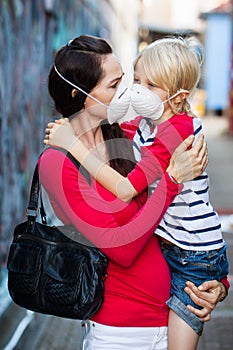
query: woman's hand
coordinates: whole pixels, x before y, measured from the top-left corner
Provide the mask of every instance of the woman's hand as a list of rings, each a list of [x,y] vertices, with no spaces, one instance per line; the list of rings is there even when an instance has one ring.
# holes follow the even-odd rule
[[[44,144],[51,146],[64,148],[68,151],[71,147],[78,139],[72,127],[67,118],[62,118],[49,123],[48,123],[47,127],[45,130]]]
[[[211,313],[214,309],[218,302],[223,300],[227,294],[226,288],[223,283],[216,280],[211,280],[213,281],[208,281],[197,287],[191,282],[187,282],[186,285],[185,292],[188,294],[195,304],[203,308],[200,310],[195,308],[190,305],[186,307],[197,316],[199,317],[202,322],[209,321],[211,317]]]
[[[201,174],[206,167],[208,163],[208,156],[207,145],[203,135],[200,135],[197,141],[194,146],[190,148],[194,140],[194,136],[192,135],[182,142],[182,143],[174,152],[170,161],[170,164],[167,171],[179,183],[191,180],[195,178]]]

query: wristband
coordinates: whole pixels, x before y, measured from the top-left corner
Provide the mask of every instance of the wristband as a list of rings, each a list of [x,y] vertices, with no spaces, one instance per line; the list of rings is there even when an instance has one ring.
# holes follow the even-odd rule
[[[177,180],[168,172],[167,173],[173,183],[178,184],[179,184]]]

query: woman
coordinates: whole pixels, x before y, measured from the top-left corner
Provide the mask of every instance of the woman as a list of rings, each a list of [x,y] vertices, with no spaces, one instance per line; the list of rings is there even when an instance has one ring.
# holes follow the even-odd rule
[[[195,140],[202,131],[201,119],[196,118],[192,112],[189,99],[198,84],[201,73],[200,69],[203,60],[202,47],[198,41],[191,38],[186,39],[170,37],[157,40],[147,46],[134,61],[134,83],[131,90],[131,105],[138,115],[135,119],[121,124],[121,129],[132,128],[134,154],[138,162],[132,171],[125,177],[116,171],[105,162],[99,169],[99,158],[95,161],[94,156],[88,156],[84,163],[87,170],[93,176],[97,175],[96,180],[115,195],[126,202],[131,198],[133,192],[134,197],[149,187],[153,190],[161,176],[161,172],[165,172],[169,164],[172,152],[181,142],[191,134],[195,135]],[[203,330],[203,323],[188,310],[190,305],[196,306],[184,291],[187,279],[198,285],[208,280],[221,280],[227,276],[228,270],[226,247],[221,230],[220,220],[210,203],[208,192],[209,182],[207,173],[203,172],[198,178],[185,183],[184,188],[169,207],[155,232],[160,236],[162,250],[172,276],[171,296],[167,302],[170,309],[168,329],[168,338],[169,350],[195,350]],[[72,139],[74,132],[69,121],[63,118],[55,122],[67,125],[59,127],[60,141],[56,125],[56,134],[50,135],[49,144],[63,147],[63,141]],[[89,151],[78,141],[70,150],[73,156],[83,163],[83,155]],[[67,129],[68,124],[71,130],[70,136]],[[179,337],[176,335],[179,328]],[[96,163],[97,167],[92,173]]]
[[[47,192],[54,210],[61,221],[66,224],[71,223],[109,257],[108,276],[105,282],[105,300],[100,310],[93,316],[92,320],[83,322],[85,331],[84,336],[83,349],[167,349],[167,333],[168,311],[166,301],[170,293],[170,273],[161,253],[158,239],[153,233],[171,202],[182,187],[172,181],[167,172],[162,176],[157,188],[147,202],[145,192],[127,204],[119,200],[93,180],[90,188],[85,179],[63,153],[55,149],[47,149],[40,158],[40,180]],[[103,39],[81,35],[59,51],[55,58],[55,65],[51,70],[49,78],[49,90],[57,109],[64,117],[68,117],[76,133],[87,147],[93,150],[95,154],[125,176],[134,166],[132,148],[117,124],[110,125],[101,123],[107,116],[107,107],[113,98],[122,79],[123,73],[118,61],[112,53],[111,48]],[[176,164],[172,161],[168,169],[171,176],[178,178],[182,182],[199,175],[206,164],[206,157],[202,158],[201,139],[197,145],[188,153],[183,151]],[[204,293],[190,283],[187,291],[194,302],[204,308],[195,312],[204,321],[209,319],[209,315],[220,296],[227,293],[220,282],[213,281],[204,283],[202,289],[208,291]],[[202,161],[194,161],[195,167],[191,168],[189,157],[194,158],[197,152]],[[117,158],[113,147],[117,146]],[[130,130],[124,130],[126,134],[130,135]],[[180,149],[187,149],[184,143]]]

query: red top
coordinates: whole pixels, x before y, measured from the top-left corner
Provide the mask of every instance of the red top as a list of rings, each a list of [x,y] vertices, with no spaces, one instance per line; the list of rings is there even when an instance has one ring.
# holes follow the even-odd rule
[[[151,146],[145,146],[140,148],[142,156],[142,158],[128,176],[129,180],[137,191],[139,193],[146,189],[148,185],[159,179],[167,168],[171,157],[174,151],[182,142],[186,138],[194,133],[193,118],[184,113],[181,114],[175,115],[173,117],[157,126],[157,129],[154,141]],[[133,138],[142,118],[143,117],[137,117],[132,121],[121,124],[123,128],[128,130],[128,137],[132,139]]]
[[[60,219],[66,224],[71,223],[91,241],[100,248],[109,257],[108,276],[105,282],[105,298],[101,309],[91,318],[97,322],[105,325],[135,327],[167,326],[168,309],[165,303],[170,294],[170,272],[160,250],[159,240],[153,233],[169,205],[182,186],[175,185],[166,173],[162,178],[156,190],[143,207],[139,208],[145,200],[145,193],[127,204],[117,199],[108,191],[92,179],[92,186],[90,187],[86,180],[71,161],[60,151],[53,149],[48,149],[42,155],[39,164],[40,181],[47,191],[55,211]]]

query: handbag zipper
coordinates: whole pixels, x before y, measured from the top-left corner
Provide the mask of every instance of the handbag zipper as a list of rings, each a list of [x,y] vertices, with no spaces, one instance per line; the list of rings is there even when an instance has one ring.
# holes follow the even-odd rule
[[[19,235],[15,238],[18,240],[22,240],[27,239],[37,242],[47,243],[47,244],[55,246],[74,246],[74,244],[78,244],[84,246],[86,245],[78,242],[56,242],[50,241],[46,239],[39,237],[37,237],[27,234],[24,235]],[[97,247],[90,246],[90,247],[95,249]],[[88,245],[87,247],[89,247]]]

